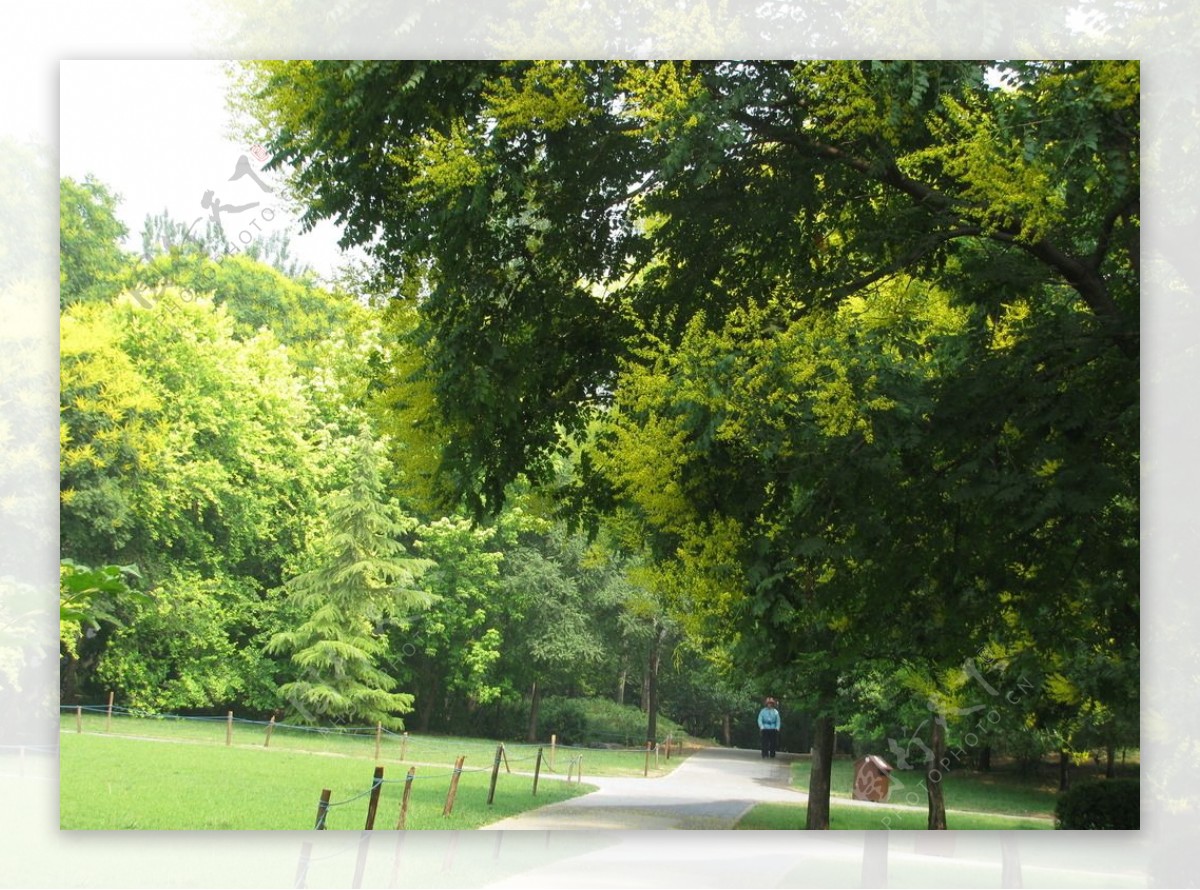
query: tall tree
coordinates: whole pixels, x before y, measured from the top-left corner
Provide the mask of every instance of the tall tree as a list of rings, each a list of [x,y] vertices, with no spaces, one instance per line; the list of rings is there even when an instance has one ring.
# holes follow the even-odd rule
[[[400,538],[414,530],[417,522],[386,501],[375,444],[364,436],[357,448],[353,480],[348,488],[323,499],[327,530],[314,555],[311,569],[291,579],[285,587],[304,619],[298,627],[278,632],[267,645],[270,651],[288,653],[302,674],[279,688],[290,715],[305,723],[379,722],[391,728],[403,728],[402,715],[412,710],[413,694],[393,691],[398,681],[378,667],[387,649],[387,637],[381,626],[387,619],[401,619],[432,604],[431,596],[416,585],[431,562],[412,556]]]
[[[831,746],[838,674],[873,646],[920,658],[931,678],[985,640],[1028,634],[1046,652],[1058,648],[1076,601],[1096,605],[1129,654],[1136,620],[1138,297],[1138,67],[1131,62],[744,62],[270,63],[258,66],[254,104],[277,167],[286,163],[311,220],[336,215],[347,220],[347,243],[367,244],[387,274],[417,279],[430,385],[442,424],[456,435],[442,455],[443,478],[479,512],[497,508],[513,478],[549,479],[565,433],[580,435],[598,410],[615,403],[616,444],[606,473],[666,545],[655,552],[735,580],[746,596],[713,599],[744,634],[742,650],[818,693],[822,745]],[[809,811],[821,828],[824,787]]]

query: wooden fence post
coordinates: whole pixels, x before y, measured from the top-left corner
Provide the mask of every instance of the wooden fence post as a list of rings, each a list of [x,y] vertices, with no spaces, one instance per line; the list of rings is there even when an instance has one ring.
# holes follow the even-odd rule
[[[577,783],[582,783],[582,768],[583,754],[581,753],[578,758],[578,764]]]
[[[652,742],[647,740],[645,752],[645,756],[644,777],[648,777],[650,759]]]
[[[407,731],[405,731],[402,737],[400,759],[402,763],[406,758],[407,747],[409,735]]]
[[[454,770],[443,811],[443,818],[451,815],[464,760],[466,755],[460,755],[457,759],[455,765]]]
[[[493,804],[498,775],[502,757],[503,744],[497,746],[487,799],[488,806]]]
[[[377,764],[380,759],[381,736],[382,730],[382,726],[381,721],[377,722],[377,727],[375,737],[375,760]]]
[[[506,749],[503,743],[501,743],[500,746],[501,753],[506,773],[511,774],[511,770],[508,763]]]
[[[110,690],[108,701],[105,732],[111,732],[111,724],[114,699],[114,692]]]
[[[654,752],[655,770],[659,769],[659,765],[660,747],[657,742],[654,745]]]
[[[554,770],[556,743],[556,734],[552,734],[550,742],[550,750],[549,763],[550,769]]]
[[[264,744],[264,747],[269,747],[270,742],[275,723],[275,716],[272,715],[267,726]]]
[[[227,712],[227,719],[226,746],[232,746],[233,717],[233,711],[231,710]]]
[[[82,733],[82,710],[81,706],[77,706],[76,711],[76,721],[77,733]]]
[[[365,826],[365,830],[373,830],[379,800],[382,788],[384,772],[384,766],[376,766],[374,769],[373,782],[368,807]]]
[[[415,766],[409,769],[405,779],[405,785],[396,830],[405,830],[406,820],[412,786],[415,774]]]
[[[537,753],[535,764],[535,772],[533,782],[533,788],[532,792],[533,796],[536,796],[537,788],[542,760],[543,754],[543,748],[539,746]]]
[[[322,830],[326,830],[326,818],[329,807],[329,801],[331,794],[331,789],[323,789],[318,805],[315,829]]]

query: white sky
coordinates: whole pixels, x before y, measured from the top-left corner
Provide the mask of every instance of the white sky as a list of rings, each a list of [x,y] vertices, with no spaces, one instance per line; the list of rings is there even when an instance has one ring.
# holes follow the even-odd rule
[[[140,235],[146,215],[167,209],[172,216],[188,225],[200,218],[199,230],[210,212],[200,204],[206,191],[212,190],[223,205],[260,204],[239,213],[224,212],[222,217],[227,237],[236,244],[240,232],[269,234],[278,229],[292,228],[291,253],[321,274],[329,274],[340,261],[335,228],[327,224],[301,236],[297,222],[274,195],[264,193],[249,176],[230,182],[240,155],[246,155],[257,174],[263,164],[252,156],[252,145],[229,139],[230,117],[224,104],[228,82],[222,62],[199,60],[99,61],[62,61],[60,68],[60,176],[82,180],[89,172],[122,197],[119,213],[130,232],[128,247],[140,250]],[[261,173],[262,182],[279,190],[279,177]]]

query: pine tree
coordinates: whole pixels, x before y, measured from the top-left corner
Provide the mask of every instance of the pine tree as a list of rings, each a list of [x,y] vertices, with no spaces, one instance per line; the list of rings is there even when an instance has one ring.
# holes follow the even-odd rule
[[[374,444],[364,435],[356,446],[351,485],[326,497],[323,510],[329,528],[317,550],[316,568],[292,578],[285,586],[294,606],[308,618],[296,629],[275,634],[267,647],[270,652],[292,652],[292,662],[303,671],[300,678],[279,687],[289,706],[289,719],[308,724],[327,723],[380,722],[390,729],[403,729],[402,715],[413,710],[413,695],[394,691],[397,681],[377,666],[377,660],[387,649],[386,635],[377,629],[386,620],[428,607],[434,598],[417,587],[418,579],[432,562],[410,556],[400,538],[418,525],[385,498],[379,471],[379,459]]]

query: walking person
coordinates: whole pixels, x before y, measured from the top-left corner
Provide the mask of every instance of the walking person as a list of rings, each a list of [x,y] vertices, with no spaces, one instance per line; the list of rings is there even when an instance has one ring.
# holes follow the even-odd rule
[[[781,721],[776,699],[769,697],[765,701],[765,706],[760,710],[757,718],[761,736],[761,752],[764,759],[768,757],[775,758]]]

